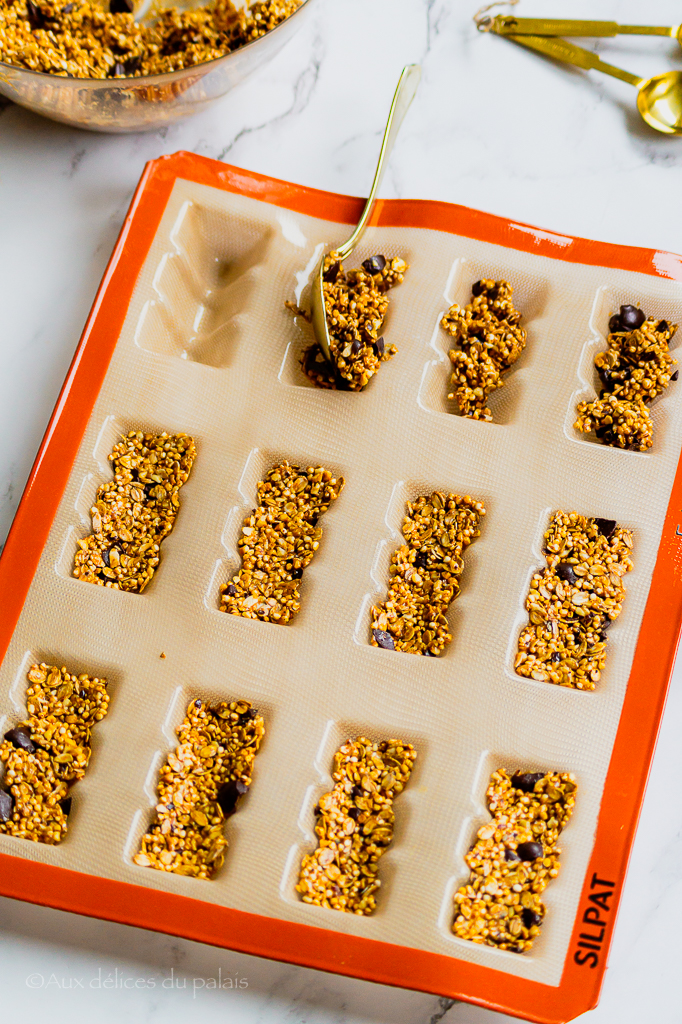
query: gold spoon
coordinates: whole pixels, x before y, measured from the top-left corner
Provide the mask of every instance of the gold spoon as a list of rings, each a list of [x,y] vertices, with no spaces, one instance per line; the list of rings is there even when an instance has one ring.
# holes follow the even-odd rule
[[[640,115],[653,129],[666,134],[682,135],[682,71],[670,71],[644,79],[604,62],[595,54],[562,39],[528,35],[505,35],[510,39],[520,45],[544,54],[562,62],[585,69],[594,69],[638,87],[637,105]]]
[[[566,36],[613,37],[620,35],[648,35],[675,38],[682,44],[682,25],[674,26],[655,26],[621,25],[615,22],[599,20],[595,21],[566,19],[518,18],[511,15],[499,15],[493,18],[488,16],[477,21],[478,27],[483,31],[492,31],[502,35]]]
[[[415,94],[421,78],[421,69],[419,65],[413,64],[405,67],[402,72],[393,98],[383,138],[378,161],[373,182],[358,224],[346,242],[329,253],[323,255],[312,279],[311,304],[311,319],[315,339],[327,361],[333,365],[325,305],[323,285],[324,264],[327,255],[332,255],[336,261],[341,262],[348,258],[359,242],[369,221],[378,191],[395,141],[404,118]]]

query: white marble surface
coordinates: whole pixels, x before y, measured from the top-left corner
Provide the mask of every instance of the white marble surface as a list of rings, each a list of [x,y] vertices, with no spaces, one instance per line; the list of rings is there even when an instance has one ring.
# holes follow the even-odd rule
[[[11,105],[0,110],[0,286],[2,293],[0,351],[0,543],[4,540],[28,473],[144,161],[182,148],[319,188],[361,194],[367,188],[390,95],[403,63],[422,62],[424,81],[397,146],[384,188],[387,195],[434,198],[470,205],[561,232],[676,251],[682,250],[679,209],[682,140],[655,135],[637,119],[634,89],[617,81],[554,66],[499,39],[477,34],[471,20],[477,0],[319,0],[315,16],[276,61],[200,117],[165,131],[127,138],[91,135],[50,123]],[[0,985],[3,1019],[88,1019],[110,1024],[125,1014],[131,1022],[215,1021],[398,1024],[499,1024],[507,1018],[463,1004],[268,962],[154,934],[5,900],[0,900]],[[633,854],[599,1009],[581,1019],[594,1024],[680,1024],[682,1011],[677,975],[682,914],[682,806],[676,784],[682,773],[680,669],[675,676]],[[522,0],[518,14],[596,17],[670,24],[679,22],[679,5],[669,0],[614,0],[609,4]],[[682,65],[682,53],[675,42],[632,38],[595,44],[605,58],[643,75]],[[219,971],[247,984],[231,991],[210,988]]]

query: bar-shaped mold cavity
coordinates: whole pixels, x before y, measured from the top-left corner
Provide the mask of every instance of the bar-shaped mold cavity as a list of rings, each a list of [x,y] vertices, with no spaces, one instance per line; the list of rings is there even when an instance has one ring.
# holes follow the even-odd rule
[[[607,631],[620,613],[625,595],[624,575],[633,568],[632,555],[633,535],[631,530],[621,527],[614,520],[558,510],[552,515],[549,527],[545,533],[543,551],[547,565],[533,574],[526,601],[529,620],[519,636],[514,665],[515,673],[528,678],[582,690],[593,690],[599,681],[606,661]]]
[[[485,513],[484,504],[468,495],[463,496],[443,490],[435,490],[430,493],[418,495],[405,503],[405,513],[401,528],[404,542],[391,553],[388,571],[389,577],[386,599],[370,606],[370,643],[376,647],[435,657],[441,655],[453,638],[447,618],[448,607],[460,592],[459,579],[464,568],[464,551],[480,534],[480,522]]]
[[[197,697],[190,700],[183,720],[176,730],[179,743],[174,752],[169,752],[160,770],[156,790],[156,815],[141,839],[133,860],[136,865],[201,879],[211,879],[223,864],[228,844],[224,832],[224,823],[236,810],[240,799],[247,793],[252,781],[253,765],[265,732],[263,716],[246,700],[220,700],[212,702]]]
[[[344,486],[344,479],[321,466],[300,466],[283,459],[270,467],[256,486],[256,507],[244,520],[238,540],[238,548],[242,563],[237,573],[219,587],[220,610],[237,616],[288,625],[300,609],[300,583],[304,570],[311,562],[319,546],[322,530],[318,521],[340,494]]]
[[[26,715],[5,732],[0,748],[0,762],[5,763],[0,792],[0,833],[51,845],[59,844],[66,836],[72,799],[72,786],[85,775],[91,757],[91,729],[107,715],[109,700],[106,679],[71,671],[67,668],[35,662],[28,667],[25,701]]]
[[[113,479],[99,485],[90,513],[92,533],[78,540],[72,574],[81,581],[140,594],[150,582],[160,562],[160,547],[163,540],[172,530],[179,510],[179,491],[188,478],[196,455],[195,439],[186,434],[150,433],[131,429],[117,441],[108,457],[113,469]]]
[[[380,859],[392,842],[395,817],[392,803],[408,783],[417,755],[415,748],[409,743],[394,739],[375,741],[361,735],[344,743],[335,753],[332,776],[333,788],[321,796],[315,809],[317,847],[302,858],[296,890],[302,902],[330,909],[365,916],[372,914],[376,908],[377,892],[382,883],[378,875]]]
[[[464,858],[470,873],[469,880],[454,893],[454,918],[451,931],[459,938],[517,953],[529,952],[538,936],[547,910],[540,896],[560,871],[559,835],[569,822],[575,805],[577,784],[572,772],[509,770],[501,767],[492,773],[486,794],[491,820],[479,827],[473,844]]]

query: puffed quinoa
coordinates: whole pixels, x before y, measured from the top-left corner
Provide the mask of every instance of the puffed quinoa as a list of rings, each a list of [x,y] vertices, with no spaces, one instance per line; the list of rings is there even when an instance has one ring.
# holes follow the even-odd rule
[[[114,0],[106,9],[90,0],[71,0],[67,3],[43,2],[37,0],[0,0],[0,61],[33,70],[66,77],[98,79],[145,76],[171,72],[218,58],[260,37],[282,22],[300,6],[302,0],[259,0],[248,8],[235,6],[230,0],[219,0],[188,11],[172,7],[156,11],[152,21],[138,23],[127,9],[126,0]]]
[[[369,915],[376,909],[376,893],[381,884],[378,874],[378,862],[392,841],[394,820],[393,801],[408,782],[417,753],[411,745],[393,739],[376,743],[362,736],[344,744],[334,756],[333,789],[319,799],[315,832],[319,839],[318,847],[303,858],[296,888],[304,902],[358,915]]]
[[[677,364],[669,352],[669,344],[677,329],[677,325],[648,317],[637,307],[626,305],[611,317],[609,324],[608,349],[597,354],[594,360],[603,388],[596,400],[580,402],[577,407],[578,418],[573,426],[584,434],[594,431],[601,444],[636,451],[646,451],[653,445],[653,428],[648,404],[678,378],[671,368]]]
[[[532,679],[584,690],[594,690],[605,665],[607,630],[621,612],[625,591],[623,576],[632,569],[632,531],[620,527],[613,521],[557,511],[544,537],[547,566],[533,575],[526,603],[530,621],[520,634],[514,666],[518,674]]]
[[[224,833],[224,822],[236,809],[239,798],[245,794],[251,784],[253,763],[264,734],[264,720],[246,700],[219,703],[212,707],[199,699],[190,702],[185,719],[176,730],[180,743],[161,769],[157,790],[156,819],[141,841],[140,851],[133,859],[137,865],[208,880],[223,864],[227,843]]]
[[[389,588],[386,601],[371,608],[371,642],[373,646],[436,657],[452,639],[446,616],[448,606],[460,593],[459,579],[464,567],[463,554],[466,547],[480,535],[479,522],[485,511],[483,504],[468,496],[461,497],[454,493],[434,492],[408,503],[402,530],[406,543],[397,548],[391,556]]]
[[[196,453],[195,441],[187,435],[149,434],[132,431],[114,447],[109,459],[114,466],[114,480],[99,487],[95,505],[90,509],[93,533],[78,541],[73,575],[83,581],[126,591],[142,592],[151,579],[159,563],[161,542],[173,528],[179,508],[178,492],[188,478]]]
[[[490,394],[505,384],[502,375],[516,362],[526,345],[527,332],[520,327],[521,315],[510,300],[514,290],[508,282],[483,279],[472,285],[472,301],[463,308],[454,303],[441,320],[441,326],[459,343],[459,348],[450,350],[449,355],[453,368],[451,383],[453,389],[447,398],[456,400],[463,416],[490,421],[494,418],[486,403]]]
[[[325,258],[323,287],[331,353],[334,366],[330,366],[316,343],[305,350],[302,359],[302,369],[318,387],[330,389],[361,391],[383,363],[398,352],[394,345],[385,343],[380,333],[389,304],[387,292],[397,284],[401,284],[408,266],[399,256],[389,259],[382,255],[376,255],[364,261],[361,267],[347,271],[332,253]],[[288,301],[286,306],[294,313],[310,319],[307,313]]]
[[[34,664],[28,671],[29,685],[26,692],[27,717],[7,732],[0,746],[0,759],[5,765],[3,788],[0,792],[0,833],[53,845],[59,843],[67,832],[71,785],[84,776],[91,755],[90,738],[92,727],[106,716],[109,702],[105,679],[70,673],[63,667]]]
[[[550,881],[558,875],[560,867],[558,837],[572,816],[577,786],[574,775],[566,772],[531,773],[518,771],[511,776],[504,768],[492,773],[487,793],[487,801],[493,821],[479,828],[476,841],[464,859],[471,873],[467,884],[460,887],[455,895],[455,917],[452,928],[457,937],[519,953],[529,951],[539,933],[546,911],[540,896]]]
[[[336,478],[321,466],[300,468],[285,461],[269,470],[265,480],[258,483],[258,507],[245,519],[238,544],[243,566],[230,582],[220,586],[220,609],[234,615],[285,624],[300,610],[299,586],[303,571],[311,561],[319,546],[322,530],[316,523],[339,495],[345,483],[343,477]]]

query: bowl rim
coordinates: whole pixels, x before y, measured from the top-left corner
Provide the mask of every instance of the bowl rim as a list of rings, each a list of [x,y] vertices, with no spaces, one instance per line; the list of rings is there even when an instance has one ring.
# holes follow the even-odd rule
[[[203,69],[199,77],[209,73],[211,66],[225,61],[254,47],[289,23],[305,8],[309,7],[313,0],[302,0],[297,9],[275,27],[256,39],[248,42],[234,50],[227,52],[219,57],[172,71],[153,75],[107,78],[99,78],[66,76],[44,71],[38,71],[0,60],[0,71],[6,68],[13,72],[64,83],[74,83],[74,88],[87,83],[99,83],[101,88],[130,88],[144,84],[165,84],[183,72],[190,73],[195,70]]]

